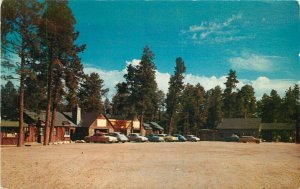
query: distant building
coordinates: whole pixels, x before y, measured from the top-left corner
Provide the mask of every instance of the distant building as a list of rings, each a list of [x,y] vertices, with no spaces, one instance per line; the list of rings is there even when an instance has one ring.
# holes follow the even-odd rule
[[[39,114],[31,111],[25,110],[24,113],[24,142],[37,142],[42,143],[44,140],[44,132],[45,126],[46,112],[42,110]],[[53,138],[51,142],[62,141],[69,141],[74,140],[75,129],[78,125],[73,123],[81,120],[73,120],[72,117],[76,118],[73,112],[73,117],[72,112],[56,112],[56,118],[54,123]],[[12,144],[13,145],[17,144],[19,131],[19,122],[16,118],[16,120],[1,120],[1,145],[8,145]]]
[[[250,118],[246,119],[242,118],[226,118],[228,119],[223,119],[223,121],[217,126],[218,134],[218,140],[223,140],[233,134],[235,134],[239,136],[253,136],[259,138],[260,138],[265,141],[277,141],[290,142],[294,142],[295,138],[295,126],[289,123],[261,123],[261,119],[259,118]]]
[[[98,132],[110,133],[111,132],[120,132],[126,135],[130,134],[131,133],[139,133],[144,136],[146,135],[146,130],[144,125],[143,124],[140,128],[140,122],[136,117],[132,120],[128,120],[118,119],[108,118],[105,114],[99,113],[86,113],[82,115],[82,120],[81,127],[78,127],[76,133],[77,139],[83,139],[85,135],[86,136],[91,136]]]
[[[250,136],[259,137],[260,133],[259,131],[261,120],[260,118],[251,118],[247,119],[241,118],[226,118],[217,126],[217,130],[219,130],[219,136],[221,140],[230,136],[233,134],[235,134],[239,136]]]

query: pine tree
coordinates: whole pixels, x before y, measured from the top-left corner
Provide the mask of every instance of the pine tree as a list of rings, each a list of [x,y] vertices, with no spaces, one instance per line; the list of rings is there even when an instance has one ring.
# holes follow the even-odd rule
[[[83,112],[91,112],[104,113],[104,108],[102,100],[103,96],[108,92],[108,89],[103,89],[103,81],[100,77],[98,73],[92,73],[89,75],[85,75],[84,79],[79,89],[79,95],[78,93],[79,100],[79,104]]]
[[[18,104],[18,93],[16,89],[11,81],[8,81],[5,86],[1,86],[1,116],[3,120],[16,120],[16,119],[18,116],[19,109]]]
[[[243,116],[245,118],[249,118],[253,117],[256,111],[256,101],[254,89],[251,85],[246,85],[242,87],[240,91],[239,91],[237,96],[241,103],[240,104],[241,109],[239,110],[239,114]]]
[[[117,91],[112,100],[112,105],[113,103],[112,110],[113,114],[122,118],[127,119],[131,118],[133,115],[133,114],[129,100],[129,95],[130,95],[127,83],[123,82],[122,83],[118,83],[116,86],[116,89]]]
[[[70,62],[73,63],[72,58],[76,57],[77,53],[84,49],[84,47],[75,45],[75,41],[80,33],[76,32],[74,26],[76,22],[71,10],[68,6],[68,1],[50,0],[45,3],[46,8],[42,16],[42,20],[39,26],[39,36],[41,37],[42,45],[42,58],[40,61],[47,66],[47,101],[46,118],[44,140],[44,145],[48,145],[49,137],[50,113],[53,99],[54,81],[54,77],[60,75],[53,72],[61,70],[64,71],[64,68],[69,67]],[[58,78],[59,81],[62,78]]]
[[[128,89],[130,94],[129,99],[130,104],[133,106],[133,110],[135,114],[139,115],[140,121],[140,128],[144,121],[144,117],[147,120],[151,120],[153,117],[153,115],[157,109],[157,84],[155,78],[156,78],[155,73],[154,54],[148,46],[145,46],[143,52],[140,63],[135,67],[130,64],[127,68],[128,73],[124,76],[128,85]]]
[[[212,129],[216,129],[217,125],[220,123],[221,123],[223,115],[222,110],[222,91],[220,87],[221,86],[216,86],[215,88],[210,90],[208,93],[208,108],[207,123],[208,127]]]
[[[9,69],[15,69],[19,76],[20,81],[19,110],[19,125],[18,146],[24,146],[24,120],[23,116],[24,112],[24,81],[26,77],[30,72],[29,65],[36,61],[34,53],[37,51],[38,38],[37,37],[37,24],[40,18],[40,12],[42,8],[42,4],[35,0],[20,1],[16,0],[3,0],[1,8],[1,45],[2,53],[1,57],[3,66]],[[20,59],[20,63],[12,59],[15,55]],[[3,75],[2,79],[3,78],[7,78],[11,79],[11,76]]]
[[[186,70],[183,59],[181,57],[177,57],[179,58],[176,58],[176,65],[174,73],[175,74],[171,76],[169,83],[169,87],[166,99],[166,110],[168,117],[169,121],[168,126],[168,132],[171,133],[175,130],[174,129],[176,121],[176,112],[178,111],[180,98],[181,98],[182,92],[184,88],[184,82],[183,84],[185,70]]]
[[[224,116],[225,118],[229,118],[233,117],[233,115],[236,99],[236,93],[235,91],[237,83],[239,83],[239,81],[237,79],[236,72],[232,70],[230,70],[228,75],[227,77],[227,81],[224,83],[226,87],[223,94],[223,108]]]
[[[276,90],[272,90],[270,94],[271,95],[264,94],[262,98],[258,104],[258,111],[263,123],[274,123],[283,121],[281,119],[280,109],[282,106],[282,100]]]

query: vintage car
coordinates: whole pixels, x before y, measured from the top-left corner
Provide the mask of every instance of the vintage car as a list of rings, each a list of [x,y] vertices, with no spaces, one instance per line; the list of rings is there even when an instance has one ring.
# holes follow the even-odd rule
[[[132,133],[128,135],[128,137],[129,141],[142,142],[147,142],[148,140],[149,139],[145,137],[140,135],[139,133]]]
[[[164,142],[165,141],[164,138],[154,134],[149,134],[147,137],[150,142]]]
[[[243,136],[239,138],[239,142],[248,143],[246,142],[251,142],[260,143],[261,141],[261,139],[256,138],[252,136]]]
[[[230,136],[225,138],[224,141],[229,142],[238,142],[239,140],[239,136],[238,136],[234,134],[233,134]]]
[[[187,142],[188,141],[196,142],[201,140],[200,139],[200,138],[197,137],[193,135],[186,135]]]
[[[110,136],[106,133],[96,133],[92,136],[88,136],[84,137],[85,142],[90,143],[90,142],[99,143],[114,143],[119,142],[117,138],[112,136]]]
[[[177,137],[179,142],[183,142],[187,141],[187,140],[183,135],[177,134],[172,135],[176,137]]]
[[[158,134],[159,137],[163,137],[166,142],[177,142],[178,141],[178,137],[173,136],[166,134]]]
[[[124,143],[129,141],[129,139],[123,134],[119,132],[113,132],[108,134],[110,135],[108,136],[112,136],[117,138],[119,142],[120,142]]]

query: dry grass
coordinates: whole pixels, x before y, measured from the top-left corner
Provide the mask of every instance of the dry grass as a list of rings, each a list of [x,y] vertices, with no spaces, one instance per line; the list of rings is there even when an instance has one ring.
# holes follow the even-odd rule
[[[300,188],[300,145],[280,143],[263,143],[259,144],[247,143],[203,142],[196,143],[136,143],[114,144],[66,144],[47,146],[35,146],[19,148],[15,147],[2,147],[1,174],[1,186],[11,189],[28,188],[90,188],[123,188],[162,188],[166,189],[171,188],[252,188]]]

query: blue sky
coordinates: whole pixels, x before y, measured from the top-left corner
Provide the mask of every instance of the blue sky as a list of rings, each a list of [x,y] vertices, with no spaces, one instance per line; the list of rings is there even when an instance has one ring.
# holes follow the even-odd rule
[[[80,1],[70,0],[70,6],[77,21],[76,28],[80,33],[78,43],[87,43],[87,49],[81,56],[86,72],[97,71],[104,80],[106,87],[110,88],[110,97],[114,92],[115,83],[122,81],[126,65],[131,64],[137,64],[141,56],[143,48],[147,44],[155,54],[155,62],[157,69],[157,81],[161,89],[167,92],[167,84],[169,76],[174,72],[175,60],[179,56],[183,58],[187,68],[186,81],[193,84],[200,83],[208,90],[216,85],[222,85],[230,69],[235,69],[241,86],[247,83],[252,84],[256,90],[257,97],[261,96],[264,92],[268,93],[273,88],[283,94],[286,88],[300,82],[299,45],[299,7],[297,2],[225,2],[221,1],[217,2],[148,2],[116,2],[94,1]]]

